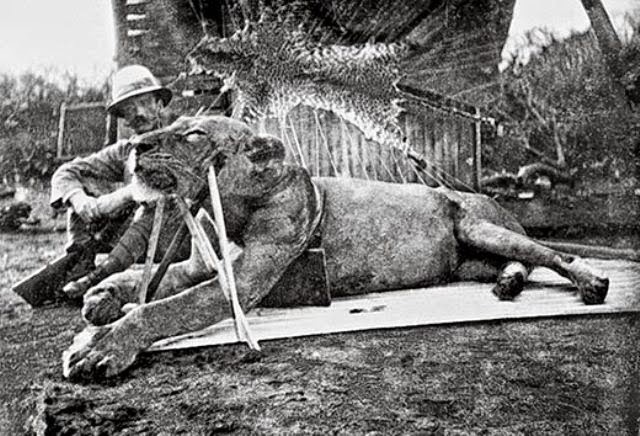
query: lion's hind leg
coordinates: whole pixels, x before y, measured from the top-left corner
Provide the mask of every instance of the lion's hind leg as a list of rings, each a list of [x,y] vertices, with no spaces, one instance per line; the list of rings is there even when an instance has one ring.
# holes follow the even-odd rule
[[[530,269],[522,263],[517,261],[510,261],[502,268],[497,278],[496,283],[492,291],[500,300],[512,300],[522,292],[529,275]]]
[[[573,282],[577,287],[585,304],[599,304],[603,302],[607,294],[609,282],[607,278],[599,275],[588,266],[581,258],[552,250],[537,243],[526,236],[497,225],[482,219],[475,219],[467,215],[456,221],[456,235],[459,241],[478,251],[489,253],[520,262],[525,265],[542,266],[552,269]]]
[[[500,265],[505,262],[496,256],[483,256],[476,254],[473,257],[465,258],[457,267],[453,274],[452,281],[475,281],[485,283],[493,282],[496,281],[500,272]]]
[[[531,269],[520,262],[514,261],[507,261],[503,258],[498,256],[476,253],[474,257],[469,259],[465,259],[458,267],[454,273],[453,279],[457,281],[477,281],[486,283],[491,282],[495,283],[492,293],[502,300],[512,300],[521,293],[527,280]]]

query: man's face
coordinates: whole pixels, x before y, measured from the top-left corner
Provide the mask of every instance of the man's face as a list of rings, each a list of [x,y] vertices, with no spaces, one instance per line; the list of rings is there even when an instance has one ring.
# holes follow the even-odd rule
[[[149,93],[129,98],[123,103],[119,109],[121,115],[128,127],[132,128],[136,134],[140,134],[148,132],[157,128],[161,127],[161,112],[163,105],[161,101],[153,93]]]

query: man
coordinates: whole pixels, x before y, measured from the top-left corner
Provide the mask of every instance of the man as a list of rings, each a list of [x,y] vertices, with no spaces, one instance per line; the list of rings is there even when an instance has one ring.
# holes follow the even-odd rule
[[[51,205],[55,208],[68,208],[67,230],[68,236],[67,251],[72,252],[77,249],[80,253],[80,260],[68,274],[67,281],[73,280],[86,274],[94,268],[96,249],[87,249],[87,242],[98,238],[103,246],[101,250],[108,251],[112,249],[131,221],[135,204],[128,189],[128,183],[132,177],[126,163],[133,148],[127,140],[120,140],[89,156],[75,159],[62,165],[54,174],[51,181]],[[138,65],[122,67],[114,76],[112,90],[112,100],[107,109],[109,113],[123,119],[126,126],[130,128],[138,135],[166,125],[163,109],[172,99],[172,92],[162,85],[146,67]],[[112,231],[106,232],[107,227]]]

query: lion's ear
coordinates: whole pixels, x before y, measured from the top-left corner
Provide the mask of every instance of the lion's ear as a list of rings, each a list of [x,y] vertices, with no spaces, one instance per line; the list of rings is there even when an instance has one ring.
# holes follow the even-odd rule
[[[269,135],[257,135],[252,137],[246,145],[243,150],[251,161],[255,163],[260,162],[264,162],[274,160],[284,160],[285,156],[285,149],[281,140],[275,136]]]

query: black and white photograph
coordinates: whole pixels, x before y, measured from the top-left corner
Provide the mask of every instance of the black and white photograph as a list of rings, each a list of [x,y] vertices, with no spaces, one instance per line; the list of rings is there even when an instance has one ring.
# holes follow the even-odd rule
[[[21,0],[0,3],[0,435],[640,435],[640,0]]]

